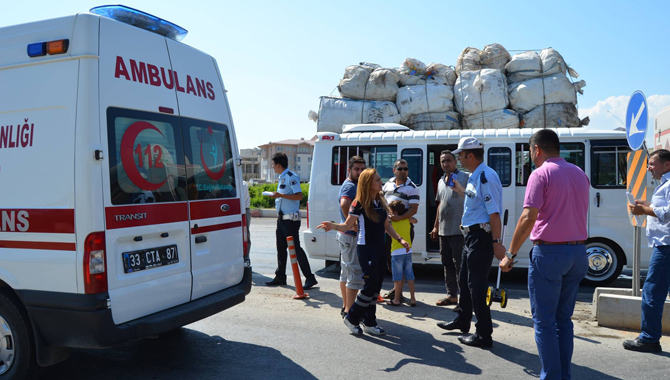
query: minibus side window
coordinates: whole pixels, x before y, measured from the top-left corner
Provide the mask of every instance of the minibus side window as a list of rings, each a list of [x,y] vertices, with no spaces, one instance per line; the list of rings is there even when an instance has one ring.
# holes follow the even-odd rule
[[[627,175],[627,155],[631,150],[627,147],[620,146],[616,147],[593,147],[591,151],[591,183],[594,188],[625,188]]]
[[[408,164],[409,170],[409,177],[415,185],[420,186],[422,185],[423,163],[423,153],[422,149],[414,148],[410,149],[403,149],[401,152],[401,158],[406,160]]]
[[[228,125],[187,118],[181,118],[186,158],[186,169],[188,196],[189,200],[232,198],[237,196],[234,167],[233,153],[231,147],[231,139]]]
[[[516,146],[516,186],[526,186],[529,177],[532,171],[536,168],[529,155],[529,144],[525,143],[518,143]],[[580,167],[585,172],[585,158],[584,151],[586,146],[582,143],[560,143],[560,156],[568,162]]]
[[[506,187],[511,185],[512,178],[511,167],[511,158],[512,154],[510,148],[500,147],[496,147],[488,149],[488,166],[492,168],[499,176],[502,186]]]
[[[113,205],[186,201],[186,180],[184,174],[184,158],[179,120],[176,116],[109,107],[107,111],[107,126],[108,136],[111,201]]]
[[[384,182],[393,177],[393,164],[397,158],[397,146],[337,146],[333,148],[331,164],[331,185],[341,185],[347,177],[348,162],[349,158],[357,155],[362,157],[366,162],[366,168],[375,168]]]

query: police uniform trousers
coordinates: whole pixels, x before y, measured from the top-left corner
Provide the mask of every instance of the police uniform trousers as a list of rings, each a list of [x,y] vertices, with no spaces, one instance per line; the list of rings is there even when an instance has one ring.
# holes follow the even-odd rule
[[[293,239],[298,263],[302,272],[306,279],[314,278],[306,255],[300,244],[299,231],[301,225],[301,221],[282,220],[280,215],[277,221],[276,236],[277,256],[278,266],[275,272],[276,279],[286,279],[287,254],[288,244],[286,238],[292,235]]]
[[[486,340],[491,339],[493,329],[490,310],[486,303],[486,299],[488,287],[487,279],[490,271],[494,255],[492,234],[483,230],[469,231],[465,236],[459,278],[459,285],[461,293],[459,304],[461,310],[457,318],[463,326],[471,324],[473,310],[477,319],[476,328],[477,335]]]

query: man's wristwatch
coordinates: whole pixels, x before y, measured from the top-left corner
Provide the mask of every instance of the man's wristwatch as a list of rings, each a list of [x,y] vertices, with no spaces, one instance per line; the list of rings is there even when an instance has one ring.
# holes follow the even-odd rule
[[[500,239],[493,239],[492,242],[495,243],[502,243],[502,239],[498,238]]]
[[[506,251],[505,254],[506,258],[510,259],[508,260],[513,260],[516,256],[516,254],[512,254],[510,251]]]

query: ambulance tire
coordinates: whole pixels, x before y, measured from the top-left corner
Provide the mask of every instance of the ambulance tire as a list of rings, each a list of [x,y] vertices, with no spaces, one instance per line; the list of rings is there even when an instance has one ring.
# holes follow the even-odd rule
[[[586,241],[587,258],[589,267],[586,276],[582,282],[583,285],[603,286],[616,280],[619,276],[625,263],[625,256],[621,248],[611,240],[602,238],[593,238]]]
[[[326,268],[331,266],[336,265],[340,263],[340,261],[332,260],[325,260],[325,266]]]
[[[29,318],[27,314],[20,303],[13,294],[6,291],[0,291],[0,379],[35,379],[39,377],[42,368],[37,363],[35,340]],[[8,355],[8,348],[14,351],[10,363],[7,363]]]

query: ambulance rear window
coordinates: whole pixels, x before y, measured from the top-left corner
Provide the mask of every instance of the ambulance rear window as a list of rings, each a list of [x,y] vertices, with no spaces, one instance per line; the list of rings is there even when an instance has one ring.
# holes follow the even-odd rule
[[[186,172],[188,180],[188,199],[193,200],[227,198],[237,197],[233,155],[231,147],[231,138],[229,129],[226,125],[212,122],[181,117],[181,121],[186,157]]]
[[[186,201],[186,179],[184,173],[184,158],[179,120],[178,116],[151,113],[110,107],[107,112],[111,194],[112,204],[117,205],[182,201]]]

